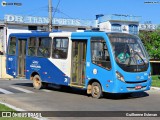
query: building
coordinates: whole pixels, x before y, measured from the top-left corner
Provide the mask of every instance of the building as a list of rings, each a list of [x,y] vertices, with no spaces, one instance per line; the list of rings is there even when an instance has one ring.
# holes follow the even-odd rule
[[[43,17],[29,16],[11,15],[5,15],[4,17],[4,21],[1,21],[2,28],[0,26],[2,35],[0,49],[1,51],[2,49],[5,54],[6,50],[6,46],[8,37],[10,33],[15,33],[20,32],[25,33],[23,32],[41,31],[48,31],[48,25],[49,21],[47,17]],[[95,27],[94,20],[90,20],[74,19],[57,18],[53,18],[52,23],[53,21],[53,29],[56,30],[68,31],[85,30],[92,29],[92,27]]]
[[[56,30],[68,31],[85,30],[89,30],[93,28],[98,28],[101,30],[99,31],[114,32],[121,32],[133,34],[138,34],[139,28],[139,23],[140,17],[136,16],[122,15],[118,14],[106,15],[99,14],[101,15],[96,15],[96,20],[91,20],[73,19],[57,18],[53,18],[52,22],[53,24],[53,29]],[[48,27],[49,19],[46,17],[27,16],[15,15],[5,15],[4,17],[4,21],[1,21],[0,24],[0,35],[1,33],[0,40],[0,50],[4,52],[5,54],[6,50],[7,40],[10,33],[25,32],[31,32],[35,30],[38,31],[48,31]]]
[[[97,15],[97,17],[98,25],[101,31],[112,32],[110,31],[115,32],[121,32],[133,34],[138,34],[139,28],[139,22],[141,17],[137,16],[124,15],[118,14],[113,14],[111,15]]]
[[[155,31],[157,29],[159,25],[157,24],[147,23],[143,23],[145,24],[139,24],[139,31]]]
[[[4,30],[4,26],[5,26],[2,20],[0,20],[0,55],[4,54],[2,53],[3,51],[3,42],[4,44],[3,39],[4,41],[3,36],[5,35]]]
[[[90,30],[94,28],[97,28],[101,30],[102,31],[111,32],[121,32],[134,34],[138,34],[139,28],[139,19],[140,17],[125,15],[113,14],[115,15],[96,15],[96,19],[94,20],[71,19],[61,18],[54,18],[52,19],[53,29],[56,30],[69,31],[86,30]],[[5,72],[5,56],[8,39],[10,33],[16,33],[20,32],[22,33],[26,32],[41,31],[48,31],[48,27],[49,19],[46,17],[29,16],[13,15],[5,15],[3,20],[0,21],[0,54],[1,52],[0,59],[0,78],[11,78]]]

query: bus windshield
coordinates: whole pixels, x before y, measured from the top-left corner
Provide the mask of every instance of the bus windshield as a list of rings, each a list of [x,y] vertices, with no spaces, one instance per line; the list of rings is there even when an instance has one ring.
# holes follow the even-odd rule
[[[137,37],[136,36],[122,33],[111,33],[113,34],[109,34],[109,38],[112,45],[112,50],[113,50],[116,63],[124,70],[128,72],[138,72],[147,70],[149,61],[147,52],[146,51],[140,39]]]

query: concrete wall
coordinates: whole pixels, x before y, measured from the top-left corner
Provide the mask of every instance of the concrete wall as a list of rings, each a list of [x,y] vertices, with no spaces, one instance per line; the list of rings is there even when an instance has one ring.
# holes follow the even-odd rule
[[[13,77],[7,74],[6,71],[6,56],[2,55],[0,55],[0,78],[13,78]]]
[[[3,51],[2,46],[2,42],[0,40],[0,51],[2,52]]]
[[[100,31],[111,32],[111,25],[109,21],[105,22],[99,24]]]
[[[3,35],[3,30],[4,29],[0,28],[0,51],[3,52],[3,43],[2,45],[3,41],[3,39],[4,33]]]

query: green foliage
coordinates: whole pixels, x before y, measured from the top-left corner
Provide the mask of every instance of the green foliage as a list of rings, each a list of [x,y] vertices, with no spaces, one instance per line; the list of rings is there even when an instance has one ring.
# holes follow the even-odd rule
[[[160,87],[160,76],[156,75],[153,75],[152,78],[152,86],[156,87]]]
[[[150,57],[151,57],[151,59],[159,60],[160,58],[160,29],[158,29],[154,31],[140,31],[139,36],[144,44],[144,45],[148,52]]]

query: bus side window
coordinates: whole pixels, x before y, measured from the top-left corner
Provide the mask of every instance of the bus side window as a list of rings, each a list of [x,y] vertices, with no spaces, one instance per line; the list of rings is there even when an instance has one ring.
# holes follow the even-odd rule
[[[106,45],[106,43],[104,39],[100,37],[93,37],[91,40],[91,48],[92,58],[92,62],[97,65],[103,67],[107,69],[111,69],[111,63],[109,54],[108,49]]]
[[[68,38],[54,38],[53,42],[52,57],[56,59],[66,59],[67,58],[68,50]]]
[[[15,55],[16,53],[16,38],[15,37],[11,37],[10,40],[8,53],[11,55]]]
[[[51,38],[47,37],[42,37],[38,39],[38,43],[37,56],[42,57],[46,57],[46,58],[50,57],[50,52],[51,54],[50,50],[51,46]]]
[[[36,51],[37,51],[36,47],[37,49],[36,41],[36,37],[33,37],[29,39],[28,44],[28,55],[31,56],[36,56]]]

